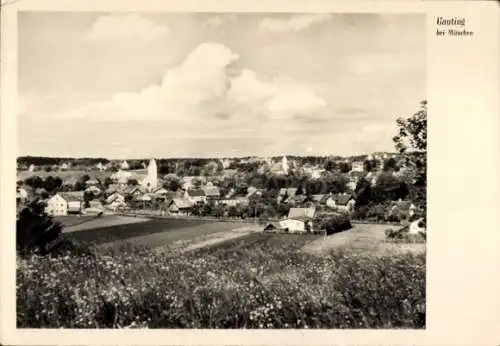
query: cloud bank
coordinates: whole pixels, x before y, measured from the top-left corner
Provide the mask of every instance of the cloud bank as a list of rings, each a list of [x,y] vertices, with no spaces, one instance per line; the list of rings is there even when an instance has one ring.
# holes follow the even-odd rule
[[[234,69],[233,64],[239,59],[239,55],[222,44],[207,42],[201,44],[192,51],[180,65],[167,71],[163,76],[160,84],[152,85],[137,92],[116,94],[111,100],[89,104],[73,110],[51,115],[56,118],[75,119],[79,118],[94,121],[123,121],[160,120],[180,122],[187,122],[219,120],[227,120],[236,124],[240,121],[249,121],[253,119],[266,120],[291,118],[295,115],[313,115],[323,110],[327,105],[325,101],[314,93],[311,86],[288,78],[277,78],[265,80],[259,76],[257,72],[249,69]]]

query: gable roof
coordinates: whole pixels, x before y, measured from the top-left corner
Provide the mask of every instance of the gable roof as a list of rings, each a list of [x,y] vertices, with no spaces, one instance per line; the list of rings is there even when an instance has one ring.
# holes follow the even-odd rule
[[[207,187],[203,188],[204,191],[206,196],[209,197],[219,197],[220,195],[220,191],[219,187],[215,186],[205,186]]]
[[[325,195],[323,194],[314,194],[316,195],[312,195],[311,197],[314,202],[320,202],[324,199]]]
[[[347,204],[351,199],[355,199],[354,198],[352,195],[348,194],[340,194],[335,197],[336,204],[341,205],[347,205]]]
[[[205,196],[205,191],[204,191],[200,189],[189,189],[187,192],[189,196],[194,197],[200,197]]]
[[[76,201],[80,201],[80,202],[84,201],[84,192],[82,191],[77,191],[73,192],[62,192],[58,194],[68,202]]]
[[[184,198],[173,198],[171,204],[173,203],[180,209],[186,209],[192,207],[192,203],[188,200]]]
[[[292,219],[303,217],[313,218],[315,214],[315,208],[290,208],[288,216],[288,218]]]

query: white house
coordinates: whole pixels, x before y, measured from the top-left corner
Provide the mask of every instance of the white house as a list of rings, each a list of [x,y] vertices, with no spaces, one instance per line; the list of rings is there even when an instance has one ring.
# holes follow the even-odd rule
[[[122,193],[117,192],[113,192],[112,194],[107,197],[106,202],[108,204],[110,204],[116,201],[125,203],[125,198]]]
[[[63,163],[60,167],[60,170],[68,170],[70,167],[70,163],[65,163],[67,162]]]
[[[55,195],[48,199],[47,201],[47,205],[45,209],[45,210],[48,215],[55,216],[67,215],[68,208],[68,204],[66,200],[59,194],[55,194]]]
[[[115,192],[109,196],[106,200],[107,205],[110,209],[115,210],[119,208],[120,207],[125,207],[126,205],[124,196],[118,192]]]
[[[364,170],[364,162],[362,161],[353,161],[352,163],[352,167],[351,171],[358,172],[363,172]]]
[[[181,215],[185,215],[189,214],[190,210],[190,209],[193,205],[191,201],[187,199],[183,198],[173,198],[170,202],[168,206],[169,213]]]
[[[67,213],[80,213],[83,211],[84,203],[84,192],[82,191],[77,191],[75,192],[68,192],[60,193],[61,197],[67,202]]]
[[[335,197],[335,209],[341,211],[350,213],[354,211],[355,204],[356,202],[353,196],[349,194],[344,193],[336,196]]]
[[[121,163],[120,167],[122,170],[126,170],[130,169],[130,167],[127,161],[125,160]]]
[[[36,167],[34,164],[31,164],[28,169],[29,172],[34,172]]]
[[[106,167],[105,165],[100,162],[96,165],[96,169],[101,172],[104,171],[105,171]]]
[[[312,219],[308,217],[295,217],[293,218],[289,218],[282,220],[278,222],[272,222],[266,225],[264,228],[265,231],[275,230],[279,230],[284,231],[288,233],[304,233],[313,231],[313,226]]]

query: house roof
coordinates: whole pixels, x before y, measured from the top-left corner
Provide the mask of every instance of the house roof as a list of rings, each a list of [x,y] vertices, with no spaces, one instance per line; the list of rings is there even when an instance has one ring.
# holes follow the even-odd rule
[[[203,189],[205,193],[206,196],[213,197],[219,197],[220,195],[220,191],[219,187],[215,186],[209,186],[211,187],[206,187]]]
[[[342,194],[335,196],[335,198],[336,204],[341,205],[348,205],[346,204],[350,201],[349,200],[353,199],[353,196],[349,194]]]
[[[312,217],[304,216],[297,216],[295,217],[290,217],[286,219],[289,220],[295,220],[304,222],[312,220]]]
[[[274,229],[281,229],[282,227],[282,225],[278,222],[271,222],[265,225],[264,229],[276,228]]]
[[[68,202],[75,201],[84,201],[84,192],[82,191],[77,191],[73,192],[62,192],[58,194]]]
[[[183,209],[190,208],[192,205],[192,203],[188,200],[184,198],[173,198],[172,203],[174,203],[178,208]]]
[[[324,199],[325,195],[323,194],[315,194],[317,195],[312,195],[311,197],[314,202],[320,202]]]
[[[298,217],[310,217],[310,218],[314,217],[315,213],[315,208],[290,208],[288,216],[288,218],[293,219],[297,218]]]
[[[200,197],[205,196],[205,191],[204,191],[200,189],[189,189],[188,192],[189,196],[194,197]]]

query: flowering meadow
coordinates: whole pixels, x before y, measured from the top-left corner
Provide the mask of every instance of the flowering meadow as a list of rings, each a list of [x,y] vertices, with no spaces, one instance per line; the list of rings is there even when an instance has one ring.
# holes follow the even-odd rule
[[[17,328],[296,328],[425,328],[425,253],[384,255],[350,252],[346,250],[332,250],[329,254],[320,256],[300,251],[308,236],[261,234],[251,238],[189,252],[183,252],[173,249],[160,251],[130,247],[106,252],[94,250],[92,255],[71,255],[54,258],[35,256],[17,259]]]

